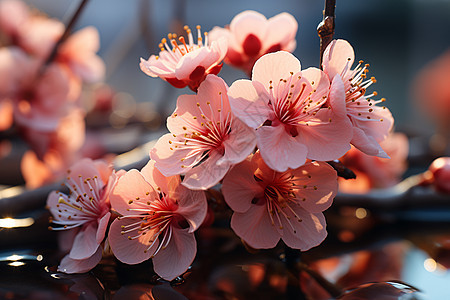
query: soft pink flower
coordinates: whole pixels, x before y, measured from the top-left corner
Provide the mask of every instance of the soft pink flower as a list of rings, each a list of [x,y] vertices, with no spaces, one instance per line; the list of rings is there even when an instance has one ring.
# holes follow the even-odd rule
[[[181,185],[180,176],[164,177],[155,167],[154,161],[150,161],[140,172],[134,169],[129,171],[120,178],[111,196],[111,207],[121,215],[111,225],[109,233],[109,242],[114,255],[121,261],[128,264],[136,264],[153,257],[154,271],[164,279],[171,280],[185,272],[193,261],[196,254],[196,243],[194,232],[201,224],[206,216],[207,206],[205,194],[201,191],[191,191]]]
[[[93,161],[89,159],[83,159],[77,163],[69,170],[65,183],[70,192],[66,195],[60,192],[53,192],[48,196],[47,205],[53,216],[53,230],[72,230],[77,232],[72,245],[70,253],[64,257],[57,270],[67,273],[80,273],[85,272],[95,267],[102,257],[102,247],[99,246],[104,240],[107,227],[111,213],[109,199],[110,193],[116,182],[116,174],[111,167],[101,161]]]
[[[450,193],[450,157],[439,157],[433,161],[428,170],[433,174],[433,183],[437,190],[443,193]]]
[[[384,142],[379,143],[390,158],[390,159],[381,157],[368,155],[353,147],[341,160],[351,170],[360,172],[354,180],[339,179],[340,185],[339,187],[341,191],[352,193],[355,187],[362,184],[369,188],[388,188],[400,182],[402,174],[407,170],[407,159],[409,147],[408,137],[401,133],[391,133]],[[368,180],[368,184],[361,181]]]
[[[230,108],[227,93],[228,86],[221,78],[214,75],[208,75],[205,81],[200,85],[197,95],[183,95],[178,98],[176,111],[167,119],[167,125],[171,133],[165,135],[160,138],[150,153],[150,158],[156,161],[155,165],[164,175],[169,176],[186,173],[182,184],[193,189],[206,189],[218,183],[232,165],[242,161],[255,149],[256,141],[253,131],[233,115]]]
[[[322,212],[330,206],[337,191],[337,174],[328,164],[321,162],[310,162],[299,168],[282,172],[273,171],[262,160],[261,156],[258,152],[235,167],[225,176],[222,189],[226,202],[234,212],[231,221],[231,226],[235,233],[253,248],[274,248],[281,238],[287,246],[297,249],[307,250],[321,243],[326,237],[326,223]]]
[[[335,80],[331,86],[325,74],[318,69],[312,68],[302,71],[299,60],[290,53],[283,51],[267,54],[257,61],[253,69],[252,80],[239,80],[233,83],[229,89],[228,94],[233,113],[250,127],[256,129],[257,144],[263,158],[269,167],[280,172],[286,171],[288,168],[295,169],[305,163],[306,159],[318,160],[322,161],[337,159],[350,149],[350,140],[352,136],[352,129],[350,121],[346,116],[344,86],[339,77]]]
[[[3,100],[0,99],[0,131],[6,130],[10,128],[13,123],[13,108],[12,103],[8,100],[5,99]]]
[[[80,149],[85,142],[85,130],[84,113],[80,110],[73,109],[67,116],[60,119],[58,127],[53,131],[42,131],[27,127],[20,127],[22,136],[34,151],[28,151],[23,157],[21,163],[21,171],[26,183],[27,188],[35,188],[55,181],[63,176],[64,171],[72,165],[75,161],[81,157]]]
[[[40,61],[30,57],[19,48],[11,47],[0,49],[0,62],[6,61],[5,65],[0,65],[0,81],[6,81],[6,84],[0,84],[0,101],[7,99],[11,100],[14,106],[14,121],[20,126],[31,128],[42,131],[52,131],[56,129],[62,117],[66,116],[74,107],[74,103],[80,96],[81,92],[80,83],[62,66],[56,63],[50,64],[41,74]]]
[[[225,62],[239,68],[250,74],[253,66],[257,59],[265,54],[282,50],[290,52],[294,51],[296,44],[295,38],[298,26],[297,22],[293,16],[285,12],[268,19],[263,15],[255,11],[248,10],[236,15],[231,22],[228,28],[215,27],[209,34],[210,40],[217,40],[222,37],[228,38],[228,50]]]
[[[2,38],[7,40],[7,42],[13,42],[17,39],[18,33],[21,27],[26,21],[29,17],[29,10],[26,4],[21,1],[15,0],[4,0],[0,2],[0,43]]]
[[[178,45],[176,34],[168,34],[168,40],[164,37],[159,45],[161,50],[159,56],[151,55],[147,61],[141,58],[140,67],[143,72],[152,77],[159,77],[173,85],[174,87],[181,88],[188,86],[191,90],[196,91],[200,84],[208,74],[213,74],[217,75],[220,71],[222,66],[221,62],[226,55],[227,45],[225,38],[219,39],[210,43],[206,31],[204,41],[200,30],[200,26],[197,26],[197,42],[195,42],[190,27],[184,26],[187,33],[188,41],[181,35],[178,39],[180,43]]]
[[[62,44],[58,50],[56,61],[63,64],[67,64],[73,73],[87,83],[98,82],[104,77],[105,71],[105,65],[102,59],[96,54],[100,47],[100,39],[98,31],[95,27],[89,26],[78,31],[69,36],[67,40]]]
[[[333,40],[326,49],[323,55],[323,68],[330,81],[334,81],[338,74],[344,83],[346,99],[347,114],[353,125],[353,136],[351,143],[357,148],[367,154],[386,158],[388,157],[378,143],[382,141],[387,137],[392,128],[394,120],[389,110],[385,107],[375,106],[381,102],[385,102],[384,97],[380,100],[376,101],[370,98],[377,95],[376,91],[366,96],[366,90],[371,84],[375,82],[375,78],[366,79],[369,65],[363,65],[361,60],[354,70],[350,70],[355,58],[352,46],[346,40]]]

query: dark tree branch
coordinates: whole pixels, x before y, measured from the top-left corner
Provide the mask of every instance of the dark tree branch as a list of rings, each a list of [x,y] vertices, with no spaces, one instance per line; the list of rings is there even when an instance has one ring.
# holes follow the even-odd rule
[[[82,0],[79,6],[67,25],[65,30],[63,34],[55,44],[50,54],[44,63],[41,68],[41,74],[45,71],[46,67],[56,58],[59,46],[67,39],[71,32],[76,22],[79,18],[88,1],[89,0]]]
[[[319,24],[317,29],[320,40],[320,66],[322,66],[322,60],[323,54],[326,48],[333,38],[335,26],[335,12],[336,0],[325,0],[325,8],[323,12],[323,20]]]

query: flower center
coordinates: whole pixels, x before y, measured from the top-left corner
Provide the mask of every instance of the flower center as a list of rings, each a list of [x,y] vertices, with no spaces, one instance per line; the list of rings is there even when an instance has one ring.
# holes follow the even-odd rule
[[[271,222],[273,226],[277,225],[281,229],[283,229],[283,218],[295,234],[296,232],[295,228],[292,223],[294,218],[299,222],[303,222],[299,215],[295,212],[295,207],[301,205],[300,201],[306,201],[306,197],[301,199],[299,196],[301,193],[300,189],[312,189],[317,190],[317,187],[306,184],[301,185],[301,181],[305,182],[305,178],[296,177],[289,171],[281,173],[276,172],[269,178],[263,174],[254,174],[255,181],[264,186],[264,199]],[[312,176],[307,172],[305,170],[303,175],[309,180]]]
[[[191,30],[187,25],[183,27],[187,34],[188,41],[186,42],[184,36],[178,37],[176,33],[169,33],[167,37],[169,39],[163,38],[159,46],[160,50],[163,51],[167,50],[175,57],[180,58],[188,53],[200,48],[208,46],[208,41],[207,32],[204,32],[204,43],[203,41],[200,24],[196,26],[197,32],[197,41],[195,44],[193,35]],[[177,42],[177,37],[179,38]]]
[[[178,204],[171,199],[164,193],[160,191],[159,197],[153,200],[142,203],[144,206],[137,208],[129,208],[128,211],[133,211],[138,214],[132,215],[128,215],[119,217],[120,219],[129,218],[137,218],[137,221],[127,225],[123,225],[122,228],[121,234],[126,234],[134,232],[134,235],[129,234],[128,239],[133,240],[138,238],[146,234],[151,234],[148,246],[144,251],[148,252],[159,240],[159,244],[152,257],[156,255],[161,249],[165,249],[170,241],[172,236],[173,225],[177,226],[183,219],[180,215],[175,212],[178,206]],[[146,199],[137,197],[136,199],[130,201],[129,203]]]
[[[52,224],[63,225],[63,227],[50,227],[54,230],[61,230],[74,228],[99,218],[107,211],[103,202],[104,190],[105,184],[96,177],[83,179],[80,174],[77,180],[69,176],[66,179],[65,184],[69,189],[69,195],[67,196],[59,192],[58,204],[56,206],[58,209],[58,220],[52,220]]]
[[[281,124],[285,125],[286,131],[294,137],[298,135],[297,126],[304,125],[309,126],[310,123],[316,123],[318,120],[312,120],[318,111],[326,102],[327,96],[324,96],[318,100],[314,101],[313,96],[316,91],[313,87],[313,82],[311,83],[302,77],[300,73],[295,74],[291,71],[291,75],[286,79],[282,78],[275,83],[271,80],[269,83],[270,99],[269,106],[273,110],[275,119],[271,120],[271,125],[276,126],[281,123]]]
[[[230,111],[224,111],[223,97],[220,91],[221,104],[220,108],[214,109],[209,101],[206,102],[208,113],[203,109],[201,103],[197,103],[197,107],[201,119],[199,123],[198,117],[193,116],[193,121],[181,117],[186,125],[181,128],[186,131],[183,135],[173,135],[176,139],[168,142],[173,146],[169,149],[174,150],[175,148],[192,149],[189,155],[181,159],[182,161],[195,156],[199,156],[192,165],[194,165],[200,162],[209,155],[210,152],[214,150],[219,150],[223,156],[224,150],[223,143],[228,137],[231,131],[232,122],[233,118]],[[171,117],[178,117],[175,113]],[[181,166],[184,168],[189,166]]]

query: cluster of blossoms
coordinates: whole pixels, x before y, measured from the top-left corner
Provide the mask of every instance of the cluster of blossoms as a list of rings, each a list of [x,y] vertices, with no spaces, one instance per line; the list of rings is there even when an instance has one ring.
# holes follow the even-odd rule
[[[343,40],[332,41],[324,53],[322,69],[312,68],[302,70],[300,62],[293,54],[297,24],[293,17],[286,13],[267,19],[258,13],[247,11],[237,15],[228,28],[217,28],[203,39],[199,26],[197,44],[187,26],[188,39],[171,34],[161,42],[159,55],[140,62],[141,69],[148,75],[161,78],[176,87],[190,87],[196,94],[179,96],[175,110],[167,119],[168,133],[160,138],[150,153],[150,162],[141,170],[123,171],[100,182],[93,169],[91,173],[72,171],[68,179],[69,197],[57,192],[49,197],[48,204],[53,213],[56,228],[81,226],[69,256],[60,264],[60,270],[71,273],[80,271],[69,264],[77,260],[97,261],[99,245],[106,241],[115,256],[124,263],[135,264],[152,258],[155,272],[165,279],[171,280],[186,271],[196,255],[195,231],[204,221],[208,209],[205,191],[220,185],[225,201],[234,212],[230,227],[250,248],[274,248],[281,239],[288,247],[305,251],[320,244],[327,235],[323,211],[330,207],[338,189],[336,172],[326,161],[338,159],[353,146],[369,156],[388,157],[379,144],[388,136],[393,124],[393,119],[388,109],[376,105],[385,99],[375,100],[376,92],[370,94],[365,91],[376,79],[367,77],[368,67],[361,62],[353,69],[354,54],[351,45]],[[251,72],[251,79],[236,80],[230,87],[218,76],[223,58],[227,62]],[[105,218],[110,215],[103,208],[109,206],[115,217],[105,241]],[[90,250],[81,251],[74,245],[83,242]]]
[[[85,137],[84,112],[80,104],[82,83],[92,83],[103,79],[105,68],[104,63],[96,54],[99,48],[99,34],[94,27],[86,27],[71,35],[60,44],[56,53],[52,54],[53,49],[64,33],[65,27],[60,21],[49,18],[30,8],[20,0],[5,0],[0,2],[0,133],[14,126],[31,148],[24,156],[22,162],[22,172],[29,187],[36,187],[52,180],[56,172],[63,171],[78,159],[77,154],[84,142]]]

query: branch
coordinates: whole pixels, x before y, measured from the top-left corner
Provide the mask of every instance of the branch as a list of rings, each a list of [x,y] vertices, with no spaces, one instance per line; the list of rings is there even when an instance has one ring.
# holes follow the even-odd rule
[[[67,39],[71,32],[76,22],[80,16],[88,1],[89,0],[82,0],[79,6],[67,25],[65,30],[63,34],[55,44],[50,54],[42,66],[40,71],[41,75],[45,70],[48,65],[55,59],[58,51],[59,46]]]
[[[317,29],[320,40],[320,66],[322,66],[322,60],[323,54],[326,48],[333,38],[335,26],[335,12],[336,0],[325,0],[325,8],[323,12],[323,20],[319,24]]]

